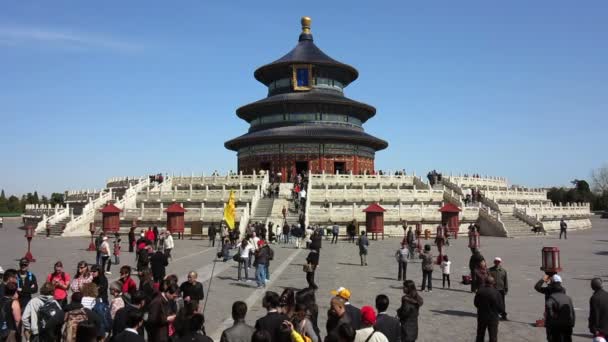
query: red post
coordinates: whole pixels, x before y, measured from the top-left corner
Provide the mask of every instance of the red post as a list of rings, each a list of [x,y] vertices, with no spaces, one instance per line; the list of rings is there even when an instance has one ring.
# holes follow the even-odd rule
[[[34,229],[31,225],[27,225],[25,229],[26,229],[26,233],[25,236],[28,242],[28,247],[27,252],[24,257],[26,259],[30,262],[35,262],[36,260],[33,256],[31,252],[31,241],[33,237],[34,233]]]
[[[87,251],[96,251],[96,248],[94,243],[94,239],[95,227],[93,222],[91,222],[90,225],[89,232],[90,230],[91,238],[90,243],[87,249]]]

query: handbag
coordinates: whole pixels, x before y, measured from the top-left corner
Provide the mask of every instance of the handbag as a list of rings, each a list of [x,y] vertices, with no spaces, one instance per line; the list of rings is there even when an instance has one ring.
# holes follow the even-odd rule
[[[306,273],[313,272],[313,265],[308,263],[303,265],[303,271]]]
[[[240,262],[241,260],[241,258],[240,253],[236,253],[233,257],[233,259],[232,257],[233,261]]]

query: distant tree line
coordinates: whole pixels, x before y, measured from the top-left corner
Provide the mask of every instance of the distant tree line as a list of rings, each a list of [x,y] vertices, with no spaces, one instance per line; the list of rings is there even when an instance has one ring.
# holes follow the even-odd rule
[[[608,174],[608,166],[593,172],[592,176],[593,190],[587,181],[575,179],[571,182],[573,186],[572,188],[560,187],[553,187],[548,190],[548,197],[555,205],[576,202],[590,203],[591,210],[594,211],[608,210],[608,177],[604,177]],[[597,176],[603,174],[604,178]]]
[[[26,204],[48,204],[53,205],[58,204],[63,205],[65,199],[63,193],[52,193],[49,199],[46,195],[39,197],[37,191],[25,194],[20,197],[12,195],[7,198],[3,189],[0,191],[0,213],[24,213]]]

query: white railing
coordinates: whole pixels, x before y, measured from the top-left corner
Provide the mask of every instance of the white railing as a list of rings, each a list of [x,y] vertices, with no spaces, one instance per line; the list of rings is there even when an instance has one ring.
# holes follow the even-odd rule
[[[444,198],[445,201],[453,204],[458,206],[459,207],[464,207],[463,202],[461,196],[452,190],[451,189],[443,192]]]
[[[250,218],[250,214],[251,208],[249,207],[249,203],[247,203],[245,208],[242,212],[239,218],[239,227],[240,237],[244,236],[247,227],[249,223]],[[223,212],[222,214],[222,220],[223,218]]]
[[[463,188],[484,188],[488,187],[507,188],[508,184],[507,179],[502,177],[480,177],[480,178],[468,176],[451,176],[447,177],[443,177],[442,180],[448,178],[450,182],[452,182]]]
[[[43,232],[46,230],[47,222],[49,226],[51,226],[71,216],[72,210],[68,203],[65,208],[57,208],[56,212],[49,216],[47,214],[43,214],[41,220],[37,225],[35,230],[37,234]]]
[[[413,184],[415,188],[424,189],[433,189],[428,181],[424,182],[421,178],[414,176],[413,180]]]
[[[347,222],[355,219],[361,222],[365,222],[365,213],[362,211],[368,206],[360,206],[355,204],[347,207],[334,207],[330,204],[329,208],[312,206],[307,211],[310,223],[322,223],[330,220],[333,222]],[[396,206],[381,206],[386,210],[384,213],[384,222],[399,222],[403,220],[410,221],[423,221],[439,222],[441,219],[441,214],[439,211],[440,206],[421,207],[407,207],[398,205]]]
[[[149,177],[142,177],[133,185],[129,185],[129,188],[125,192],[122,198],[114,205],[123,210],[126,208],[135,208],[137,203],[137,195],[141,190],[145,188],[147,189],[150,184],[150,180]]]
[[[541,227],[543,226],[542,221],[539,220],[538,217],[534,216],[528,215],[525,209],[515,207],[513,211],[513,216],[523,221],[527,224],[531,226],[537,226],[537,225]]]
[[[88,235],[89,224],[94,221],[95,214],[97,210],[101,208],[109,201],[113,199],[113,194],[111,188],[109,191],[103,193],[96,199],[86,204],[82,210],[82,214],[74,218],[74,217],[67,223],[62,235],[63,236],[69,236]]]
[[[139,191],[137,194],[137,201],[165,201],[163,202],[172,201],[219,201],[223,202],[228,200],[231,191],[235,191],[235,199],[238,201],[248,202],[252,200],[255,193],[259,191],[258,189],[236,190],[225,189],[219,190],[178,190],[175,189],[171,190],[162,190]]]
[[[204,176],[204,174],[197,176],[192,175],[190,176],[172,176],[173,182],[176,185],[186,185],[190,184],[203,185],[207,184],[211,185],[234,184],[259,184],[266,178],[267,180],[267,172],[262,175],[255,173],[247,175],[242,173],[222,176]]]
[[[449,189],[455,192],[459,195],[464,197],[465,196],[461,187],[457,184],[453,182],[448,178],[450,177],[443,177],[442,180],[443,185],[447,187]]]
[[[347,189],[310,189],[308,196],[311,196],[311,201],[316,202],[322,202],[326,201],[333,202],[359,202],[363,201],[370,202],[374,201],[395,202],[439,202],[443,201],[443,190],[437,190],[400,189]]]
[[[124,209],[120,216],[121,221],[144,220],[166,220],[166,212],[164,207],[157,208],[140,208]],[[199,208],[194,208],[186,207],[187,211],[183,214],[186,221],[193,221],[197,220],[206,221],[214,221],[218,222],[222,220],[224,211],[223,207],[217,207],[211,208],[207,207]],[[245,213],[249,211],[249,204],[244,205],[246,206],[236,208],[236,212],[235,216],[237,221],[244,217]],[[101,218],[101,214],[97,214],[95,219],[100,220]]]
[[[518,206],[519,210],[523,210],[526,215],[534,217],[541,221],[544,219],[560,218],[565,217],[586,217],[591,215],[589,203],[584,203],[582,204],[571,204],[563,206],[556,206],[552,205],[548,206]]]
[[[313,186],[336,185],[343,185],[347,184],[358,185],[363,185],[367,184],[372,185],[376,185],[380,184],[385,185],[413,185],[415,176],[411,175],[367,175],[341,174],[329,174],[323,173],[321,174],[309,174],[309,183],[313,183]]]
[[[547,190],[522,191],[515,189],[513,190],[497,191],[489,190],[491,191],[483,190],[481,191],[482,195],[488,198],[490,198],[497,202],[502,201],[547,201]]]
[[[508,231],[505,226],[501,219],[500,213],[493,211],[487,207],[482,207],[479,211],[479,217],[486,220],[492,227],[494,231],[487,235],[492,235],[499,236],[503,234],[508,237]]]

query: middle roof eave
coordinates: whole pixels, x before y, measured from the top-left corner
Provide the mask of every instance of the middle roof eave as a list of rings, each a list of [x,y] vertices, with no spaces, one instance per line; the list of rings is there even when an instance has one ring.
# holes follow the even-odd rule
[[[359,113],[354,113],[366,120],[374,116],[376,112],[375,107],[343,96],[338,96],[322,92],[309,91],[307,92],[297,92],[277,94],[243,106],[237,109],[236,113],[239,118],[246,120],[251,120],[260,115],[260,111],[267,107],[283,104],[306,103],[333,104],[353,107]]]

